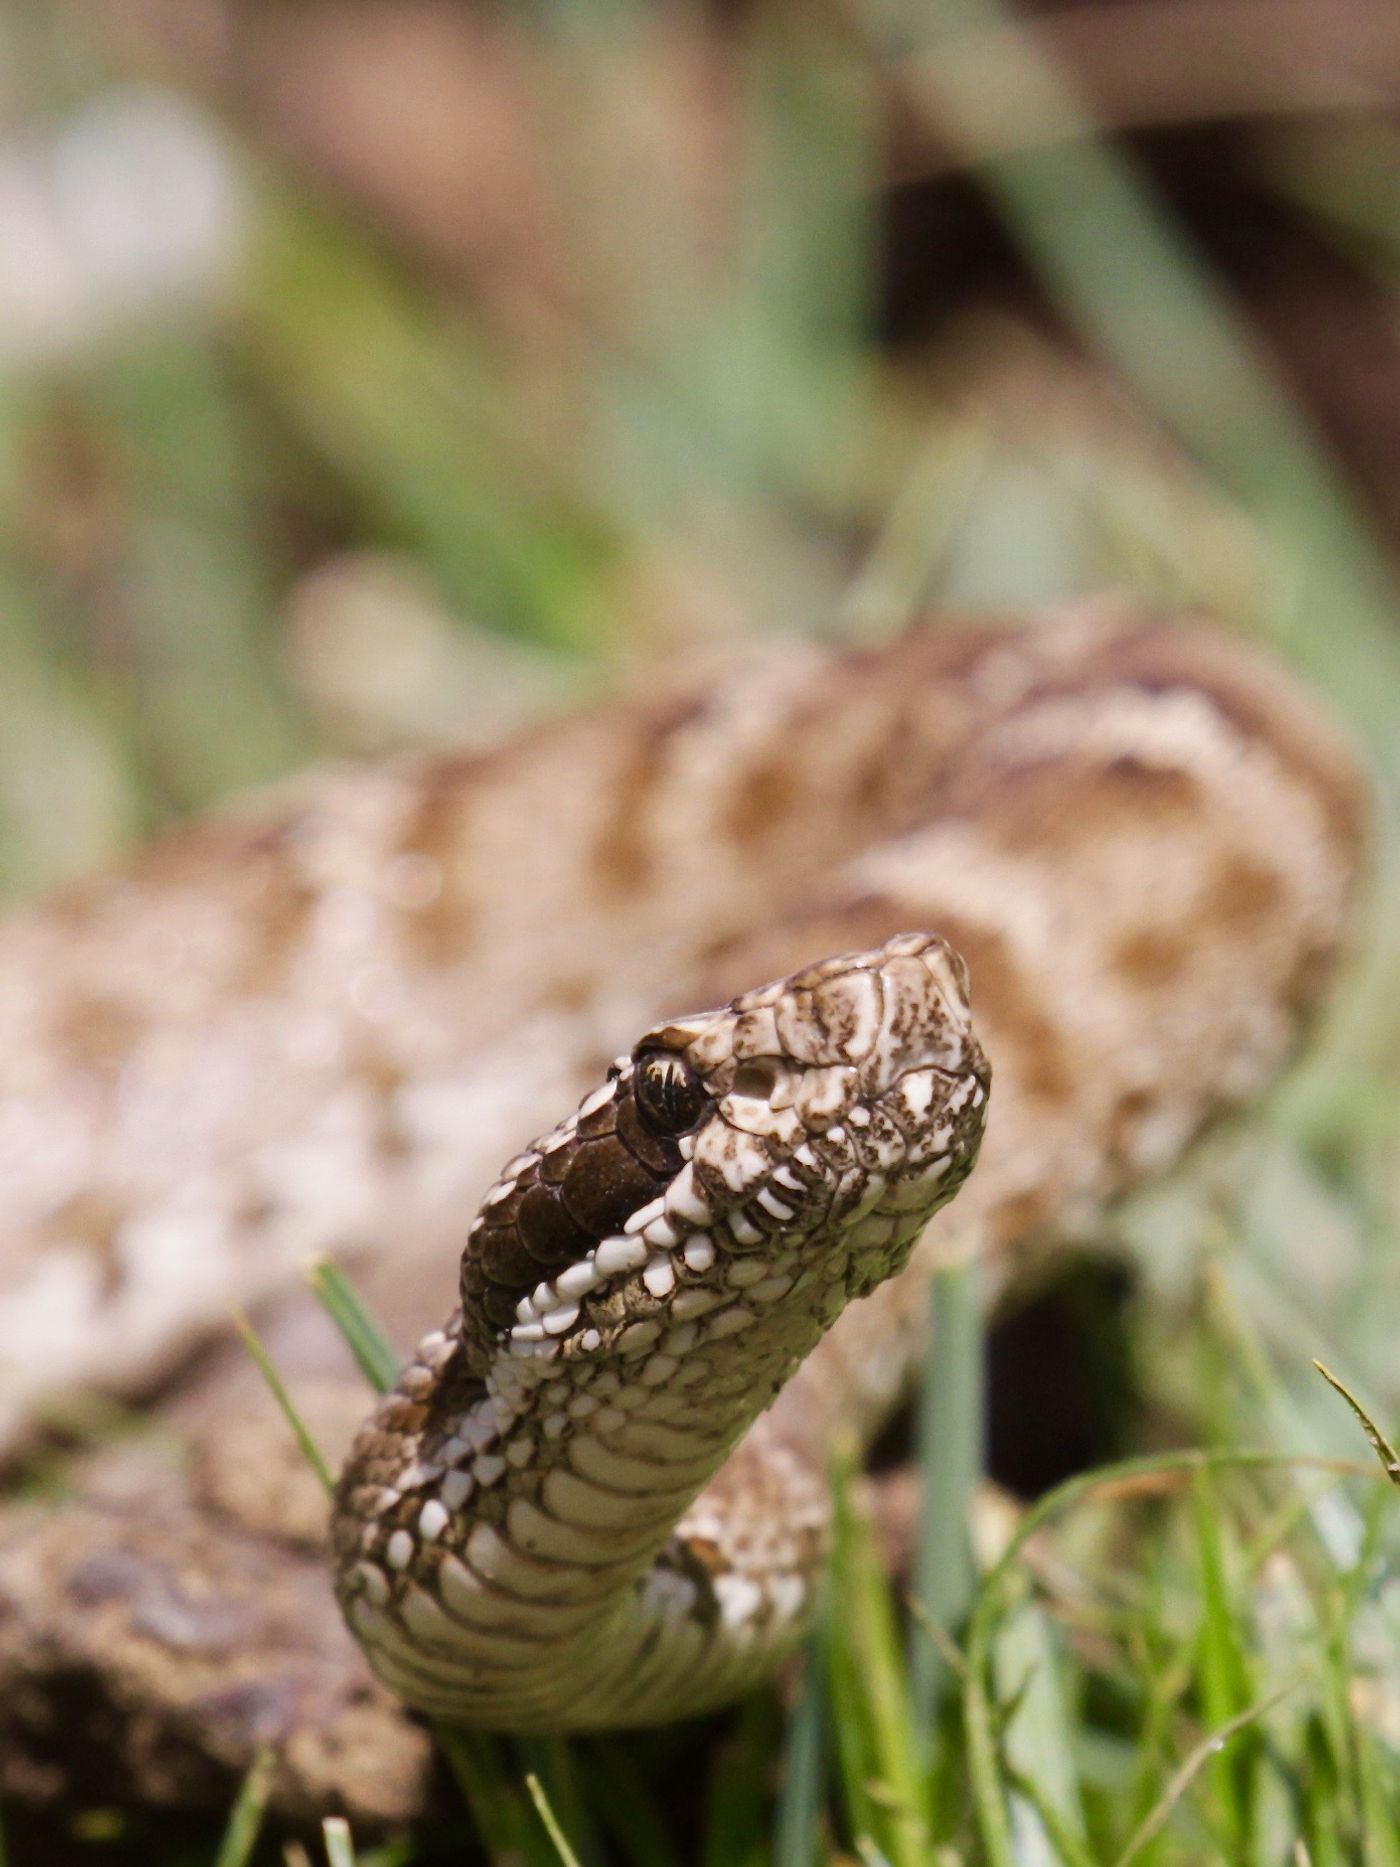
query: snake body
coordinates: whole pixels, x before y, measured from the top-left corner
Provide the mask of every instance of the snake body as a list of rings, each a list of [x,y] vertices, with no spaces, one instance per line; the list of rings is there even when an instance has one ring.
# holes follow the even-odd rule
[[[865,954],[834,958],[701,1017],[670,1021],[646,1035],[572,1118],[513,1161],[487,1198],[462,1259],[461,1308],[447,1330],[425,1339],[398,1386],[358,1438],[339,1485],[336,1536],[342,1601],[381,1678],[422,1709],[493,1728],[552,1729],[644,1722],[708,1708],[758,1677],[801,1631],[815,1578],[820,1505],[804,1472],[757,1548],[674,1523],[846,1305],[903,1267],[915,1238],[968,1175],[982,1132],[989,1070],[971,1031],[965,973],[940,940],[915,934]]]
[[[88,1461],[63,1509],[22,1502],[0,1510],[0,1775],[13,1793],[61,1793],[100,1757],[143,1794],[218,1797],[261,1742],[280,1746],[285,1803],[403,1815],[423,1796],[425,1748],[333,1620],[315,1492],[243,1362],[194,1352],[236,1301],[255,1302],[278,1361],[338,1455],[364,1402],[296,1275],[308,1251],[354,1254],[371,1302],[405,1343],[433,1324],[471,1211],[460,1319],[432,1335],[349,1455],[334,1529],[341,1597],[378,1670],[414,1702],[521,1729],[670,1717],[716,1700],[774,1661],[801,1622],[826,1535],[825,1460],[834,1430],[874,1431],[922,1352],[929,1264],[975,1256],[992,1298],[1027,1265],[1092,1232],[1115,1197],[1171,1166],[1203,1125],[1258,1096],[1294,1050],[1344,943],[1364,837],[1365,787],[1347,744],[1297,687],[1243,642],[1113,605],[1074,608],[1037,626],[927,627],[855,654],[802,647],[573,719],[484,758],[434,758],[312,780],[295,796],[181,832],[132,864],[0,925],[0,1432],[17,1445],[55,1383],[133,1392],[186,1367],[159,1411],[189,1457],[119,1446]],[[763,1027],[757,1063],[789,1069],[859,1081],[871,1137],[949,1152],[928,1207],[954,1186],[975,1134],[957,1087],[979,1080],[955,967],[937,944],[902,952],[898,936],[923,927],[962,956],[995,1082],[978,1167],[945,1211],[886,1209],[896,1167],[865,1219],[807,1222],[804,1171],[826,1185],[862,1129],[775,1144],[776,1096],[747,1096],[728,1045]],[[900,1090],[872,1060],[899,1026],[882,982],[876,1049],[838,1065],[803,1055],[803,1024],[766,1019],[832,953],[831,986],[937,960],[936,1027],[961,1033],[926,1136],[878,1114]],[[578,1118],[493,1179],[510,1151],[588,1094]],[[732,1006],[697,1022],[674,1015],[697,1004]]]

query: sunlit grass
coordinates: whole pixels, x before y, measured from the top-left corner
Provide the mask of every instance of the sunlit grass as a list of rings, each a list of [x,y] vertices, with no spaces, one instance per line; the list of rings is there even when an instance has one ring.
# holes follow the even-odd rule
[[[436,1727],[486,1856],[497,1867],[603,1867],[609,1861],[699,1860],[704,1867],[795,1867],[850,1858],[889,1867],[1158,1866],[1280,1860],[1400,1863],[1400,1763],[1390,1738],[1400,1720],[1400,1612],[1393,1488],[1385,1483],[1395,1459],[1382,1432],[1345,1388],[1381,1459],[1329,1458],[1282,1448],[1152,1453],[1071,1478],[1013,1519],[1001,1510],[979,1566],[969,1570],[966,1539],[979,1515],[973,1506],[969,1465],[949,1481],[948,1440],[966,1443],[982,1375],[973,1340],[936,1368],[925,1405],[925,1480],[948,1503],[945,1513],[925,1513],[917,1571],[925,1579],[925,1605],[911,1601],[884,1572],[851,1451],[838,1448],[833,1473],[837,1535],[820,1631],[778,1746],[775,1707],[767,1694],[739,1708],[718,1740],[704,1828],[697,1840],[667,1819],[664,1773],[648,1786],[645,1744],[623,1778],[616,1774],[627,1740],[513,1741]],[[357,1356],[385,1374],[393,1356],[351,1286],[334,1266],[318,1265],[315,1287]],[[268,1787],[268,1759],[256,1762],[227,1829],[215,1867],[243,1867],[251,1859]],[[1345,1482],[1361,1533],[1354,1559],[1339,1561],[1314,1520],[1314,1506]],[[947,1331],[976,1334],[968,1272],[942,1283],[937,1310]],[[326,1835],[329,1867],[347,1859],[348,1831]],[[306,1430],[274,1379],[274,1393],[301,1436]],[[395,1859],[418,1858],[411,1838]]]

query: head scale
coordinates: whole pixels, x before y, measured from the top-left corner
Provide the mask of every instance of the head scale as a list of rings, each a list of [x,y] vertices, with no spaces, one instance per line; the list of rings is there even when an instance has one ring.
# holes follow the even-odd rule
[[[944,941],[910,933],[871,951],[833,958],[735,1000],[724,1009],[668,1022],[648,1032],[571,1119],[515,1160],[486,1199],[462,1260],[463,1342],[476,1373],[486,1376],[502,1355],[545,1362],[606,1352],[624,1328],[666,1313],[688,1285],[711,1281],[717,1260],[824,1257],[827,1276],[839,1270],[844,1296],[860,1294],[899,1267],[928,1216],[954,1194],[973,1164],[985,1116],[989,1069],[971,1029],[965,970]]]

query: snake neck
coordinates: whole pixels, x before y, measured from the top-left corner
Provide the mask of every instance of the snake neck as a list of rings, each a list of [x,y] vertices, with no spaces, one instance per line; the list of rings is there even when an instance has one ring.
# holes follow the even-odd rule
[[[759,1673],[808,1605],[804,1583],[825,1538],[824,1498],[795,1460],[786,1496],[764,1522],[779,1522],[794,1553],[786,1568],[750,1546],[752,1533],[731,1549],[720,1529],[684,1516],[848,1301],[853,1253],[835,1238],[815,1237],[759,1255],[722,1251],[672,1291],[670,1302],[606,1356],[503,1351],[486,1379],[472,1372],[473,1349],[457,1318],[425,1340],[360,1437],[338,1491],[338,1588],[347,1617],[385,1681],[421,1708],[464,1721],[518,1728],[587,1727],[596,1698],[599,1724],[646,1721],[652,1697],[659,1717],[675,1697],[669,1669],[691,1640],[716,1669],[716,1701]],[[926,1214],[919,1208],[882,1247],[880,1264],[893,1274],[902,1264]],[[636,1668],[652,1656],[664,1628],[668,1669],[643,1690]],[[572,1678],[567,1711],[559,1710],[559,1641],[568,1641]],[[782,1465],[765,1460],[769,1492]]]
[[[515,1567],[514,1585],[545,1584],[550,1571],[579,1570],[597,1602],[653,1561],[685,1506],[698,1494],[845,1306],[853,1289],[898,1271],[928,1214],[923,1204],[911,1210],[873,1210],[854,1227],[771,1241],[760,1253],[715,1243],[681,1258],[671,1286],[641,1320],[625,1321],[589,1352],[576,1344],[505,1343],[484,1377],[474,1372],[475,1342],[456,1314],[445,1330],[428,1335],[361,1435],[340,1482],[337,1518],[343,1594],[377,1609],[424,1586],[449,1596],[464,1563],[479,1576],[506,1585],[503,1564]],[[880,1238],[877,1265],[860,1249],[863,1236]]]

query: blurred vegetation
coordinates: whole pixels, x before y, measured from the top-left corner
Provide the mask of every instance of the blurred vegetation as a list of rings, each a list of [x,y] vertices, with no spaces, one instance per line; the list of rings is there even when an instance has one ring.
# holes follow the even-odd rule
[[[726,10],[575,0],[494,9],[268,4],[5,0],[0,6],[0,884],[13,898],[93,866],[169,819],[316,757],[483,738],[657,661],[758,632],[879,635],[927,605],[1039,604],[1113,585],[1193,604],[1274,639],[1365,735],[1384,794],[1374,905],[1353,981],[1315,1054],[1250,1128],[1218,1136],[1178,1182],[1134,1203],[1110,1241],[1135,1280],[1123,1320],[1142,1449],[1204,1448],[1059,1498],[1009,1565],[1010,1505],[977,1507],[978,1565],[961,1529],[980,1444],[980,1339],[967,1291],[943,1290],[945,1346],[924,1411],[928,1509],[912,1614],[880,1573],[856,1489],[848,1483],[829,1629],[794,1705],[767,1695],[712,1728],[498,1758],[512,1830],[496,1858],[563,1859],[519,1790],[525,1770],[582,1863],[808,1864],[1400,1862],[1400,1541],[1388,1488],[1283,1458],[1369,1458],[1354,1423],[1309,1367],[1319,1355],[1389,1418],[1399,1402],[1400,911],[1392,801],[1400,784],[1400,637],[1383,499],[1332,446],[1242,289],[1171,206],[1143,143],[1094,134],[1093,84],[992,0],[765,0]],[[1284,42],[1298,9],[1278,12],[1277,95],[1247,144],[1252,189],[1400,335],[1400,134],[1361,85],[1354,101],[1290,104]],[[889,301],[953,176],[1018,283],[927,318]],[[65,1836],[80,1860],[209,1861],[219,1840],[103,1811],[73,1811]],[[220,1863],[276,1858],[253,1779],[224,1839]],[[472,1857],[457,1830],[361,1849],[361,1863]],[[1370,390],[1379,435],[1400,432],[1400,363]],[[1318,343],[1340,370],[1351,340],[1322,299]],[[928,215],[900,237],[891,203],[922,186]],[[353,1858],[339,1830],[282,1856]],[[1132,44],[1136,8],[1104,7]]]

